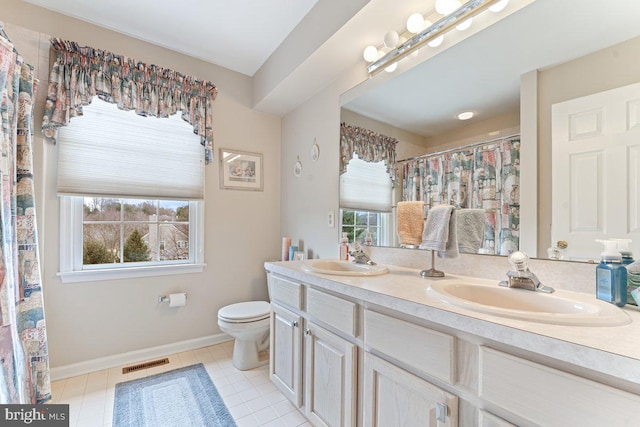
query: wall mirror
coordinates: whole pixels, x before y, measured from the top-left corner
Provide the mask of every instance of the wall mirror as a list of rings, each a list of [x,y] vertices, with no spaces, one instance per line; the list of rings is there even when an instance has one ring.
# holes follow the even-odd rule
[[[520,133],[523,143],[533,148],[534,158],[527,174],[520,173],[520,211],[536,214],[529,220],[520,222],[520,248],[530,248],[527,253],[547,259],[547,250],[552,244],[552,157],[551,106],[557,103],[640,82],[640,64],[636,56],[640,48],[640,26],[636,25],[640,12],[640,2],[629,0],[610,2],[603,0],[567,0],[560,2],[549,0],[538,0],[454,46],[443,46],[440,52],[428,59],[394,75],[383,73],[342,94],[341,121],[399,139],[397,158],[404,159],[445,150],[514,133]],[[579,261],[598,259],[600,250],[595,244],[591,255],[566,258]],[[468,121],[457,120],[456,115],[470,110],[476,115]],[[640,255],[640,235],[633,245],[635,256]],[[385,223],[396,233],[392,219],[377,219]],[[395,239],[384,237],[380,243],[392,246]],[[521,164],[528,162],[523,149]],[[401,199],[396,188],[394,203]],[[381,225],[371,223],[367,228]]]

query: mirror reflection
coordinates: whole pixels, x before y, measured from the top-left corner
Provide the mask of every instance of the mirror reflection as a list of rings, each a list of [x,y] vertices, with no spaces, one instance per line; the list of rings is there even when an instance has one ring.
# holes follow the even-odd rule
[[[420,247],[413,240],[402,241],[398,233],[398,203],[422,200],[426,206],[444,202],[462,209],[485,208],[486,218],[483,242],[477,253],[506,254],[521,247],[535,247],[534,256],[578,260],[598,259],[600,251],[594,241],[593,249],[572,253],[572,242],[579,242],[573,229],[559,230],[559,221],[552,225],[552,213],[558,202],[552,195],[559,191],[551,174],[553,161],[552,105],[640,81],[640,65],[636,59],[640,43],[640,29],[631,17],[640,15],[640,5],[624,1],[614,5],[604,1],[579,2],[570,0],[561,6],[540,0],[456,45],[444,49],[435,56],[392,78],[385,76],[382,83],[375,82],[375,77],[346,96],[341,115],[341,122],[397,141],[396,148],[397,170],[389,209],[354,208],[341,197],[344,225],[350,232],[350,240],[386,246]],[[640,241],[640,236],[634,239],[630,230],[617,230],[615,236],[609,235],[610,230],[600,227],[588,238],[631,237],[633,249]],[[521,141],[537,144],[537,166],[519,151]],[[534,181],[537,192],[528,206],[522,189],[530,188],[528,180]],[[532,162],[534,175],[520,176],[520,162]],[[520,223],[520,212],[535,212],[533,223]],[[361,180],[367,193],[376,187],[369,176]],[[466,111],[474,112],[472,119],[460,120],[455,116]],[[574,206],[580,206],[581,200],[574,195]],[[567,20],[565,16],[576,16],[577,20]],[[584,249],[584,242],[574,244]],[[633,251],[640,253],[640,246]]]

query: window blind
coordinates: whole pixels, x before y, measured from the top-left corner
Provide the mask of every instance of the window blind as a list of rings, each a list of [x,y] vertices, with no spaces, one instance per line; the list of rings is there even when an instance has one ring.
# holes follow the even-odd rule
[[[59,195],[151,198],[181,200],[201,200],[204,196],[204,148],[200,143],[200,137],[193,133],[193,127],[177,114],[168,118],[142,117],[131,111],[119,110],[116,105],[94,98],[91,104],[83,108],[83,116],[74,117],[68,126],[59,129],[57,190]]]
[[[386,168],[384,161],[373,163],[369,163],[359,159],[355,153],[353,159],[347,164],[347,171],[340,176],[340,207],[344,209],[384,212],[391,212],[392,196],[392,183]]]

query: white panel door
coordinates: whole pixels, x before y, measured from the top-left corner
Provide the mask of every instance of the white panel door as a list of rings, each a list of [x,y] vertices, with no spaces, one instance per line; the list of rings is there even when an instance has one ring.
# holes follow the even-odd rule
[[[305,334],[305,410],[307,418],[317,427],[323,426],[346,427],[356,425],[356,353],[355,345],[313,324],[308,321]]]
[[[593,259],[598,260],[603,247],[594,239],[611,238],[629,238],[633,240],[634,256],[640,255],[640,177],[638,170],[640,159],[640,83],[623,87],[552,105],[552,217],[551,234],[553,244],[562,239],[568,242],[567,258],[582,260]],[[542,164],[539,173],[549,173]]]
[[[363,425],[370,427],[455,427],[458,423],[458,398],[426,381],[366,352],[365,354],[364,381],[364,416]]]
[[[272,302],[270,346],[270,378],[276,386],[292,403],[298,407],[302,406],[302,366],[301,362],[302,354],[302,339],[302,318]]]

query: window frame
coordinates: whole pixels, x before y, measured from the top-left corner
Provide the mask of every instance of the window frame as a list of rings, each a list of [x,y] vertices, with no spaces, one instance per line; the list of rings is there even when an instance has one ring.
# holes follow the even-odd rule
[[[376,214],[378,217],[378,225],[374,227],[377,231],[376,235],[377,237],[377,242],[374,246],[389,246],[391,241],[391,236],[392,230],[390,230],[390,223],[391,214],[387,212],[368,211],[364,210],[345,208],[340,208],[339,214],[340,216],[340,233],[342,234],[344,227],[350,227],[354,229],[354,239],[355,237],[355,228],[360,224],[355,224],[358,213]],[[354,212],[354,225],[344,224],[344,212],[347,211]],[[369,218],[368,216],[367,222],[369,222]]]
[[[82,258],[83,252],[83,212],[84,198],[80,196],[60,196],[60,269],[58,275],[63,283],[70,283],[94,281],[124,279],[165,275],[202,272],[204,268],[204,201],[189,201],[189,260],[177,260],[173,262],[161,261],[153,261],[141,263],[126,263],[131,265],[116,264],[116,266],[96,266],[84,267]]]

